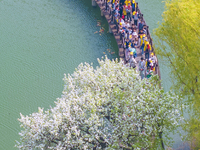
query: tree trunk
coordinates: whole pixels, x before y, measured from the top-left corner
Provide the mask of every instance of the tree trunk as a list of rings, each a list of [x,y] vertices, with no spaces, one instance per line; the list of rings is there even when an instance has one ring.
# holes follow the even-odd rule
[[[163,150],[165,149],[163,140],[162,136],[162,132],[159,132],[159,136],[161,144]]]

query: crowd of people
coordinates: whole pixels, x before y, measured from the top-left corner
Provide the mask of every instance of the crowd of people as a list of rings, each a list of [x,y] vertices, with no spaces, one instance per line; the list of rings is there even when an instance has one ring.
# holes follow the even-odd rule
[[[139,62],[139,67],[140,75],[142,79],[146,77],[147,78],[151,77],[152,74],[155,73],[155,68],[157,63],[157,59],[153,52],[152,53],[152,48],[150,43],[147,37],[147,27],[143,19],[143,17],[138,11],[137,3],[133,0],[105,0],[106,11],[111,10],[112,19],[114,23],[115,23],[117,28],[117,32],[120,34],[120,38],[122,41],[122,46],[124,47],[125,51],[125,62],[131,65],[129,66],[135,68],[137,63],[135,58],[140,54],[141,55],[141,59]],[[141,49],[140,50],[139,54],[137,54],[137,48]]]

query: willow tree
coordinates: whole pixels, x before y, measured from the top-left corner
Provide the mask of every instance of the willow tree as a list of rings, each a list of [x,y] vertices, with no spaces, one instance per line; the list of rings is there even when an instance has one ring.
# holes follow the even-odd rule
[[[21,139],[16,146],[20,149],[57,149],[61,150],[68,149],[111,149],[109,150],[118,149],[141,149],[139,148],[151,149],[164,148],[164,144],[169,140],[163,138],[164,134],[167,137],[168,131],[172,131],[179,126],[181,120],[183,119],[180,114],[181,107],[178,103],[179,97],[171,92],[164,93],[163,89],[159,87],[158,76],[153,76],[149,79],[142,80],[137,72],[133,69],[128,68],[121,62],[111,61],[106,58],[104,62],[104,60],[99,61],[100,66],[95,70],[90,64],[80,64],[79,66],[73,74],[64,77],[65,86],[64,86],[63,95],[55,101],[56,106],[45,111],[39,107],[39,111],[28,116],[21,115],[20,122],[23,129],[20,133]]]
[[[195,138],[196,140],[200,140],[200,108],[199,110],[200,104],[200,18],[200,0],[165,0],[165,10],[162,16],[163,19],[159,26],[154,33],[156,36],[156,49],[157,55],[161,56],[166,62],[165,64],[169,66],[171,69],[172,80],[174,84],[173,87],[177,93],[179,93],[184,96],[187,101],[190,105],[190,110],[195,116],[192,122],[195,120],[195,127],[191,125],[189,131],[190,129],[191,136]]]

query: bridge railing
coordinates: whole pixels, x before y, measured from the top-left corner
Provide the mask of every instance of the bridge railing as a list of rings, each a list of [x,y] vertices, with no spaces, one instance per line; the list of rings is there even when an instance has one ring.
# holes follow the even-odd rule
[[[142,21],[144,21],[144,22],[147,27],[147,38],[152,48],[151,52],[149,53],[152,53],[153,52],[155,56],[155,54],[154,47],[152,38],[151,37],[150,30],[149,32],[149,27],[146,23],[143,17],[143,15],[140,10],[138,5],[138,1],[136,4],[137,4],[136,9],[140,16],[142,16]],[[155,58],[157,59],[157,63],[155,67],[155,71],[156,73],[159,77],[161,79],[159,66],[158,59],[159,58]]]

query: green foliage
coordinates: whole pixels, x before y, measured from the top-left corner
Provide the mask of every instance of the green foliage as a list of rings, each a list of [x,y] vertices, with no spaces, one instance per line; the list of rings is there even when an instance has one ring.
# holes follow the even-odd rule
[[[191,149],[199,150],[200,149],[200,145],[199,141],[200,133],[199,131],[200,127],[200,122],[199,120],[200,118],[198,118],[192,117],[189,121],[188,123],[189,127],[186,125],[184,126],[185,132],[186,130],[188,134],[185,138],[185,139],[190,141],[190,145]]]
[[[200,0],[165,0],[165,10],[162,16],[163,19],[159,26],[154,33],[156,36],[156,52],[159,56],[165,60],[171,69],[172,80],[174,84],[173,89],[184,97],[190,105],[190,112],[195,116],[194,118],[196,123],[200,124],[199,110],[200,104],[200,18]],[[190,124],[190,128],[191,138],[196,138],[199,144],[200,142],[200,128],[194,128],[197,129],[193,134],[194,129],[192,124]],[[188,121],[192,123],[194,121]]]

